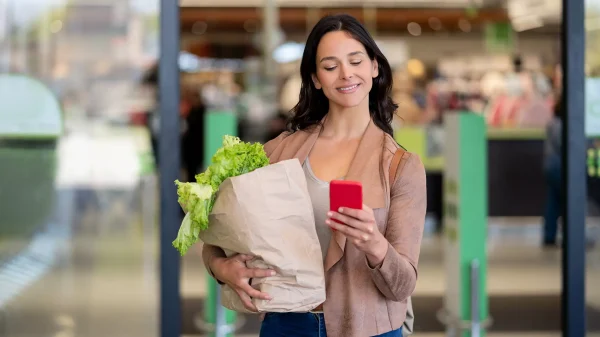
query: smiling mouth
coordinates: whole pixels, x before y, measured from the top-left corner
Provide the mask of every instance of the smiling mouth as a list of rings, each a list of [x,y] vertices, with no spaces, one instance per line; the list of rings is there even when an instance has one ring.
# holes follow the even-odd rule
[[[342,92],[350,92],[357,88],[360,84],[355,84],[350,86],[338,88],[336,89]]]

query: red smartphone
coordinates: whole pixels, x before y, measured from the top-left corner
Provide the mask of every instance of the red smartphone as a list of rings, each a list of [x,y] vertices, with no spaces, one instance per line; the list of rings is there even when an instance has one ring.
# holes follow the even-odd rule
[[[338,212],[340,207],[355,209],[362,209],[363,205],[363,194],[361,182],[340,180],[335,180],[330,182],[330,210],[333,211]],[[339,223],[339,221],[333,220]]]

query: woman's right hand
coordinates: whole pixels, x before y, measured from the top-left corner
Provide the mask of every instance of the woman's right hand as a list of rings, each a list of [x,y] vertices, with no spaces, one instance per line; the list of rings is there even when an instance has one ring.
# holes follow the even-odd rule
[[[275,271],[267,269],[255,269],[246,267],[246,261],[252,260],[254,257],[244,254],[239,254],[228,258],[222,257],[215,257],[211,262],[209,266],[216,279],[226,284],[238,294],[246,309],[255,312],[259,311],[252,302],[252,298],[267,300],[273,299],[267,294],[254,289],[250,284],[250,279],[255,278],[261,278],[275,275]]]

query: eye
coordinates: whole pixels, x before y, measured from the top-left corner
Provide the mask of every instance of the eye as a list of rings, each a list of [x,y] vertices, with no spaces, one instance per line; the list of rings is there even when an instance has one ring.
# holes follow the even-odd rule
[[[362,62],[362,60],[357,60],[359,61],[355,61],[351,62],[351,64],[356,66],[361,64]]]
[[[327,71],[332,71],[337,67],[334,66],[332,67],[325,67],[324,69]]]

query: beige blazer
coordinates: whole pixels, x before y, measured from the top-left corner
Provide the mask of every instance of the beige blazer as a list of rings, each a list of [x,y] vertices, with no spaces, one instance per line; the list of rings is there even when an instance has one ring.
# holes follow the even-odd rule
[[[391,161],[399,146],[394,139],[371,122],[366,130],[345,179],[362,182],[363,188],[363,199],[365,204],[373,209],[379,229],[389,241],[388,251],[382,264],[375,268],[370,268],[365,255],[348,242],[343,234],[334,231],[325,260],[327,299],[323,306],[328,337],[360,337],[375,336],[402,327],[406,317],[407,299],[414,291],[417,278],[417,269],[426,211],[426,182],[424,166],[418,156],[407,152],[400,162],[395,183],[391,186],[388,178]],[[264,145],[271,163],[296,158],[302,162],[307,158],[317,139],[321,130],[320,124],[309,131],[286,132]],[[204,247],[203,254],[205,266],[213,255],[222,253],[218,247]]]

